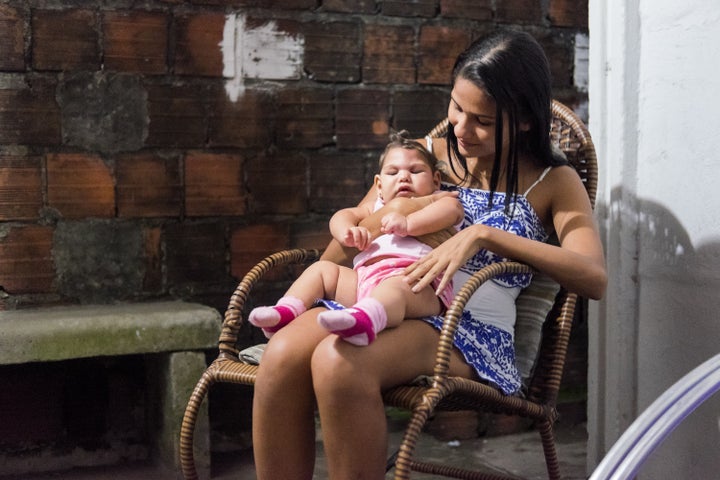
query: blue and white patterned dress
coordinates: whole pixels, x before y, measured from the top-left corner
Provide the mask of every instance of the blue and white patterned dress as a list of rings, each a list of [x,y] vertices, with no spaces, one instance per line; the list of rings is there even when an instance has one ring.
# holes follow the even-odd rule
[[[530,284],[532,274],[507,274],[482,285],[468,302],[462,314],[454,340],[454,344],[481,378],[498,387],[506,394],[515,394],[521,388],[521,379],[516,367],[513,338],[515,315],[515,300],[521,289]],[[525,196],[544,176],[549,168],[525,194],[516,195],[514,205],[509,205],[509,215],[505,214],[505,192],[495,192],[492,196],[492,205],[489,209],[490,191],[443,184],[443,190],[458,191],[460,200],[465,210],[465,217],[461,229],[477,224],[489,225],[533,240],[546,241],[548,236],[539,217]],[[455,288],[459,290],[469,276],[485,266],[496,262],[508,260],[482,248],[478,253],[465,264],[454,276]],[[436,316],[422,319],[441,330],[443,318]]]

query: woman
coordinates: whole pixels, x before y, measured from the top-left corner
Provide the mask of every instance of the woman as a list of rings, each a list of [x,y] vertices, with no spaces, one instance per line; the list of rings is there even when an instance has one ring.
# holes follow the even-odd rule
[[[552,154],[549,137],[551,97],[548,62],[540,46],[526,32],[504,31],[472,44],[458,58],[452,72],[452,89],[448,112],[450,127],[447,137],[426,144],[445,164],[445,188],[456,191],[465,209],[464,228],[406,270],[406,279],[418,291],[442,274],[442,285],[454,277],[456,288],[462,286],[463,278],[486,263],[508,257],[531,265],[551,276],[568,290],[596,300],[604,294],[607,279],[602,248],[586,192],[576,172]],[[324,308],[313,308],[276,333],[266,348],[257,376],[253,410],[253,439],[258,479],[312,479],[315,455],[315,408],[319,412],[329,475],[334,479],[382,479],[387,452],[387,433],[382,391],[432,371],[439,332],[433,319],[406,320],[396,328],[382,331],[371,345],[358,349],[317,325],[316,317]],[[510,277],[486,284],[475,294],[458,330],[458,339],[450,361],[450,374],[488,381],[511,393],[520,386],[513,363],[512,330],[515,296],[530,278]],[[387,208],[405,212],[433,199],[422,198],[387,204],[366,225],[373,231],[379,230],[378,219]],[[472,338],[488,339],[501,345],[490,362],[474,354]],[[333,244],[326,252],[325,259],[345,260]],[[554,230],[560,242],[560,247],[542,242]]]

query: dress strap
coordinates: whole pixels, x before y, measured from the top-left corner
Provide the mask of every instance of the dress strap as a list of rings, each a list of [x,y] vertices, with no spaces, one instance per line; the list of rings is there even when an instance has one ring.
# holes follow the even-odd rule
[[[433,151],[433,140],[431,136],[429,135],[427,135],[424,137],[426,141],[426,148],[432,155]]]
[[[548,166],[541,174],[537,180],[527,189],[523,195],[523,196],[527,196],[533,188],[543,180],[547,174],[552,168],[552,166]]]

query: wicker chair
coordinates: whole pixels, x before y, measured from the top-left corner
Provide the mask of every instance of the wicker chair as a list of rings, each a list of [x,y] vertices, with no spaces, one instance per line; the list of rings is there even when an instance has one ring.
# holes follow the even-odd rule
[[[463,306],[481,284],[499,274],[531,272],[530,266],[515,262],[503,262],[481,269],[461,288],[447,312],[438,345],[434,374],[428,386],[414,385],[398,386],[384,393],[385,405],[409,409],[412,413],[400,449],[392,458],[396,479],[408,479],[413,471],[449,477],[471,479],[499,479],[503,477],[497,475],[423,462],[414,458],[415,446],[427,420],[436,409],[451,410],[474,410],[522,416],[533,420],[541,437],[549,479],[560,479],[559,464],[554,441],[553,425],[557,418],[556,403],[578,296],[556,288],[557,294],[549,312],[543,311],[542,339],[538,344],[539,351],[522,396],[505,396],[497,389],[479,382],[448,375],[450,353],[453,338]],[[243,307],[253,287],[269,269],[282,265],[311,263],[319,258],[321,250],[294,249],[276,253],[259,262],[242,280],[231,297],[219,341],[219,356],[203,374],[189,400],[182,424],[180,454],[183,473],[187,480],[198,479],[193,456],[193,435],[198,410],[212,384],[220,382],[254,385],[257,366],[241,361],[236,346],[238,334],[242,324]],[[552,105],[553,119],[551,134],[554,145],[561,149],[582,178],[592,204],[595,200],[597,179],[597,161],[594,147],[586,127],[569,108],[556,101]],[[443,135],[447,127],[445,120],[429,134],[436,137]]]

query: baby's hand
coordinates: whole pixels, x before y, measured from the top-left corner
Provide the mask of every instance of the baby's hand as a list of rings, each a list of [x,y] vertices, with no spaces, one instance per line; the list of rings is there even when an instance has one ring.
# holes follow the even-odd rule
[[[368,246],[371,240],[371,236],[370,232],[366,227],[355,226],[354,227],[348,228],[340,242],[345,246],[355,248],[362,251]]]
[[[407,236],[407,231],[408,227],[407,222],[407,217],[396,212],[391,212],[382,217],[381,222],[381,232],[387,234],[395,234],[401,236]]]

